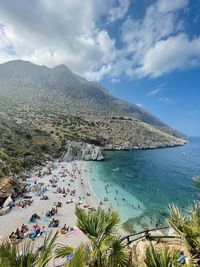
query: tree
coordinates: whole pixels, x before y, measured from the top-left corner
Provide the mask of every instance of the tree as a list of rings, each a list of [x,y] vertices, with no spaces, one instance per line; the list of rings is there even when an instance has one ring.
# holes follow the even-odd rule
[[[121,238],[117,234],[118,229],[120,221],[119,214],[114,211],[108,211],[98,208],[97,211],[87,212],[83,209],[77,207],[75,212],[78,220],[77,223],[77,227],[87,236],[90,241],[90,244],[88,249],[91,253],[91,262],[89,266],[101,267],[106,266],[118,266],[123,267],[127,265],[129,258],[128,252]]]
[[[83,209],[77,207],[75,212],[77,217],[77,227],[87,236],[90,241],[89,244],[81,247],[77,250],[74,251],[74,255],[69,263],[67,263],[66,267],[78,266],[80,265],[73,265],[78,259],[82,259],[80,266],[97,267],[124,267],[128,265],[129,260],[129,256],[128,251],[121,237],[117,235],[118,228],[120,220],[117,212],[111,211],[107,211],[100,208],[96,211],[87,212]],[[60,247],[57,251],[57,257],[65,257],[69,255],[72,251],[70,247]]]

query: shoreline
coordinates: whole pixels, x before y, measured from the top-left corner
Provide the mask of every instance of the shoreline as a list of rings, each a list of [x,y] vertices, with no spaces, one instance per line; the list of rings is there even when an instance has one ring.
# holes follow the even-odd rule
[[[40,179],[37,175],[37,172],[33,171],[29,180],[32,183],[31,188],[31,192],[27,193],[27,195],[31,196],[33,200],[32,205],[24,208],[15,206],[6,214],[0,217],[0,242],[8,238],[11,233],[22,226],[23,222],[30,230],[33,226],[33,224],[29,222],[30,217],[35,213],[39,215],[41,219],[36,222],[41,227],[45,226],[45,231],[47,234],[52,231],[54,233],[62,228],[65,224],[76,229],[72,233],[65,235],[60,235],[59,233],[58,243],[65,244],[69,244],[76,247],[80,245],[83,242],[87,242],[87,238],[76,226],[75,206],[79,202],[84,202],[80,206],[89,204],[89,206],[97,208],[99,204],[92,191],[88,182],[87,174],[89,170],[85,161],[75,161],[69,162],[63,161],[57,162],[49,162],[47,165],[40,169],[40,172],[46,172],[50,166],[55,166],[52,169],[52,174],[44,174]],[[51,219],[46,217],[46,211],[51,209],[55,202],[61,202],[63,207],[58,208],[58,212],[54,218],[59,220],[59,228],[48,228],[48,225]],[[55,193],[56,190],[50,186],[49,180],[57,177],[58,179],[57,185],[55,189],[60,188],[68,187],[71,192],[75,189],[75,196],[71,196],[68,194],[63,194]],[[47,200],[40,200],[41,196],[33,190],[35,182],[38,184],[44,184],[42,187],[46,186],[49,190],[44,193],[50,198]],[[36,238],[36,243],[42,243],[42,238]],[[74,202],[70,204],[65,203],[73,198]],[[22,198],[16,199],[16,204],[23,200]],[[63,178],[64,174],[67,175]],[[81,201],[79,197],[81,197]]]
[[[172,148],[184,146],[188,144],[189,142],[189,140],[184,139],[180,139],[183,141],[180,143],[175,143],[161,144],[153,146],[145,146],[129,147],[111,147],[110,146],[106,147],[101,147],[106,151],[130,151],[151,150],[159,149]]]
[[[78,200],[78,196],[84,196],[87,203],[91,206],[98,207],[100,200],[103,204],[102,207],[111,208],[111,207],[117,210],[121,216],[124,206],[128,204],[135,204],[131,214],[127,214],[126,220],[122,219],[122,224],[132,217],[137,217],[141,215],[145,209],[143,206],[141,201],[136,199],[132,196],[128,196],[128,202],[131,197],[131,201],[123,204],[121,203],[117,205],[110,205],[115,202],[114,197],[109,195],[109,201],[104,201],[102,191],[98,182],[101,184],[105,184],[104,177],[102,181],[101,175],[96,173],[94,174],[90,163],[95,161],[74,160],[69,162],[64,160],[58,160],[50,161],[44,166],[37,167],[36,166],[31,173],[32,177],[36,176],[37,172],[35,169],[39,169],[43,171],[47,171],[49,165],[55,165],[55,170],[52,171],[52,174],[46,174],[38,179],[45,180],[47,184],[50,177],[55,175],[60,176],[59,172],[64,168],[68,169],[68,171],[72,171],[74,164],[78,169],[78,173],[75,173],[77,177],[73,183],[70,189],[74,189],[78,192],[75,198],[76,204]],[[34,201],[32,206],[22,209],[14,207],[9,213],[0,217],[0,242],[5,238],[9,236],[17,227],[21,227],[23,223],[27,224],[29,219],[32,214],[36,212],[41,213],[42,217],[44,217],[45,211],[51,208],[54,202],[62,200],[63,207],[68,207],[67,211],[63,211],[63,208],[60,208],[57,216],[60,221],[59,230],[65,223],[70,226],[76,226],[76,218],[74,213],[75,207],[75,203],[65,205],[69,197],[64,198],[59,194],[55,196],[51,191],[49,200],[40,200],[38,196],[33,193],[31,193]],[[71,244],[76,246],[81,242],[86,240],[86,238],[82,236],[79,240],[75,241],[71,238],[69,238]],[[93,175],[97,183],[98,193],[93,189],[97,187],[95,187],[92,180],[91,175]],[[42,220],[39,224],[47,226],[47,223]],[[122,197],[124,193],[120,191],[119,197]],[[67,187],[67,180],[64,183]],[[83,181],[83,185],[81,185],[81,180]],[[60,181],[61,183],[62,186],[63,182],[64,181]],[[141,206],[137,209],[137,205]],[[70,178],[71,177],[66,177],[66,179]],[[39,206],[41,202],[42,206]],[[87,192],[89,194],[87,197]],[[17,198],[17,203],[19,200]],[[7,227],[4,229],[5,225]]]

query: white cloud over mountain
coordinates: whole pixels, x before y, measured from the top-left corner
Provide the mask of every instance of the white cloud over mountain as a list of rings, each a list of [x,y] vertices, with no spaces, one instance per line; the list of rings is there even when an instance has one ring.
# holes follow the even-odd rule
[[[180,17],[178,13],[188,5],[188,0],[159,0],[146,8],[146,13],[144,17],[140,19],[134,19],[130,10],[131,0],[67,0],[69,1],[59,0],[55,1],[51,0],[25,0],[27,1],[0,0],[0,62],[18,58],[29,60],[38,64],[42,64],[50,66],[61,64],[65,64],[78,74],[82,75],[91,80],[98,80],[105,76],[109,76],[112,80],[116,80],[121,74],[125,74],[133,78],[148,76],[156,77],[168,72],[179,69],[184,69],[200,65],[200,38],[196,37],[192,39],[188,37],[184,31],[184,22]],[[120,24],[120,35],[111,34],[108,29],[112,27],[116,23]],[[120,46],[116,45],[120,42]]]

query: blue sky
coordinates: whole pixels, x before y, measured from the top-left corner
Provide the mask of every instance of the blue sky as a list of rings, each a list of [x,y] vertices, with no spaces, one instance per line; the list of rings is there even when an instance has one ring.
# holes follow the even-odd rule
[[[0,0],[0,62],[19,58],[52,67],[59,64],[65,64],[78,74],[90,80],[99,82],[117,96],[142,106],[156,115],[164,121],[190,136],[200,136],[200,109],[199,105],[200,95],[199,85],[200,79],[200,0],[194,0],[81,0],[14,0]]]

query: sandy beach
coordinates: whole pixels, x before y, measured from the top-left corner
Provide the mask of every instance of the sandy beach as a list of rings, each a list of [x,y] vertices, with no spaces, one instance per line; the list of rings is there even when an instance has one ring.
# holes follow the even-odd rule
[[[0,217],[0,239],[1,241],[9,237],[10,234],[16,230],[16,228],[21,228],[22,224],[27,225],[29,229],[32,229],[34,223],[30,223],[30,218],[35,213],[41,217],[36,222],[40,227],[44,227],[46,233],[51,231],[54,232],[61,229],[64,225],[75,228],[73,229],[75,230],[67,234],[59,235],[58,242],[64,244],[72,245],[76,247],[82,243],[80,242],[87,242],[87,238],[85,236],[76,226],[75,207],[77,203],[82,203],[81,206],[87,205],[97,207],[98,203],[90,189],[87,179],[89,172],[87,168],[87,162],[79,161],[67,162],[63,161],[59,162],[49,162],[45,167],[40,170],[40,176],[38,172],[33,172],[29,180],[31,191],[27,195],[32,197],[33,202],[31,205],[24,208],[16,206],[12,208],[10,212],[5,215]],[[46,212],[52,208],[57,202],[61,202],[62,207],[59,207],[57,213],[53,218],[59,220],[59,226],[55,228],[48,228],[49,223],[53,219],[46,216]],[[44,195],[48,195],[48,200],[41,200],[41,196],[38,192],[38,190],[32,190],[38,185],[43,185],[38,187],[41,189],[45,189]],[[58,188],[65,189],[69,188],[70,192],[64,194],[58,193]],[[53,187],[50,181],[50,180],[54,179],[58,181],[56,182]],[[38,237],[36,242],[42,242],[42,237]],[[69,194],[75,190],[75,194],[73,197]],[[71,201],[73,198],[73,203],[66,204],[67,201]],[[51,169],[51,175],[46,173]],[[22,199],[17,199],[16,204]]]

